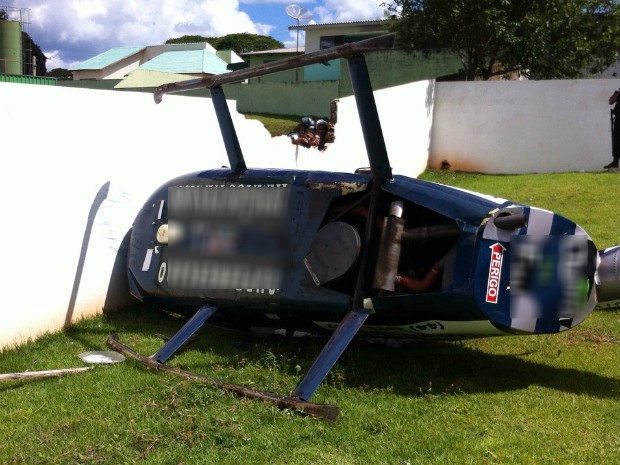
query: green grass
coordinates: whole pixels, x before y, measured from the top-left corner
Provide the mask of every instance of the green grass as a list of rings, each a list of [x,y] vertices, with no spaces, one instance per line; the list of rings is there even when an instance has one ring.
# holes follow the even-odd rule
[[[516,175],[487,175],[460,172],[428,170],[419,178],[473,190],[554,211],[570,218],[587,231],[599,248],[620,244],[620,229],[618,225],[619,210],[616,199],[620,191],[620,176],[616,173],[601,172],[597,173],[567,173]]]
[[[262,123],[270,133],[272,137],[286,135],[294,130],[301,120],[301,116],[291,115],[282,115],[260,114],[247,113],[243,115],[249,119],[255,119]]]
[[[397,348],[354,341],[311,400],[340,405],[341,416],[334,424],[257,402],[238,398],[228,393],[167,374],[149,371],[131,360],[63,378],[3,382],[0,386],[0,464],[250,464],[616,464],[620,455],[620,311],[597,312],[575,329],[558,335],[493,338],[456,342],[421,342]],[[200,339],[172,359],[169,364],[218,378],[284,394],[290,393],[323,344],[314,340],[265,340],[206,326],[199,331]],[[421,177],[553,209],[579,221],[601,247],[620,243],[612,210],[620,178],[608,173],[516,176],[489,176],[448,172],[427,172]],[[77,354],[86,350],[104,350],[109,333],[118,332],[122,340],[144,354],[152,354],[182,324],[177,319],[138,307],[84,321],[58,334],[48,335],[32,343],[0,353],[0,373],[84,366]]]

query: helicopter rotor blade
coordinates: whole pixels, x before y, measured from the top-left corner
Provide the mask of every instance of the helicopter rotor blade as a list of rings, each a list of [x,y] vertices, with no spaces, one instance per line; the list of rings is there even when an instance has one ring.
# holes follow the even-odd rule
[[[164,94],[173,93],[197,89],[220,87],[225,84],[242,81],[252,78],[318,63],[325,63],[333,59],[346,58],[372,52],[393,49],[395,40],[395,33],[384,35],[321,50],[263,64],[226,73],[183,81],[164,84],[158,87],[153,94],[154,102],[160,103]]]

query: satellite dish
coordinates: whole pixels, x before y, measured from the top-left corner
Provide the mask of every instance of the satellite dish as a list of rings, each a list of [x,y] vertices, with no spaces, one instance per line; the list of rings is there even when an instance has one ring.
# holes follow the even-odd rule
[[[311,13],[305,8],[301,6],[297,5],[288,5],[285,9],[288,16],[298,21],[306,21],[311,18]]]
[[[285,9],[286,14],[297,21],[297,26],[299,26],[300,21],[306,21],[310,19],[312,15],[310,11],[303,7],[298,5],[288,5]],[[297,53],[299,50],[299,29],[297,29]]]

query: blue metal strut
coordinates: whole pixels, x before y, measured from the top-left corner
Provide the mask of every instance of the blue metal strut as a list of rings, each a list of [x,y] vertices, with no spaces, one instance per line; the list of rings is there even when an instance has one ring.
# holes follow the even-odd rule
[[[369,314],[366,310],[351,310],[346,315],[332,335],[315,361],[291,395],[306,401],[310,398],[344,351],[365,321]]]
[[[214,314],[218,307],[210,304],[205,304],[186,322],[184,326],[157,351],[151,358],[160,363],[165,363],[195,332],[199,330],[210,317]]]

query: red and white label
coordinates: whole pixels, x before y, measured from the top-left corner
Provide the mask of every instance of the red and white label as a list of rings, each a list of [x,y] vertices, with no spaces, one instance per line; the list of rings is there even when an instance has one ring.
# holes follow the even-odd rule
[[[491,256],[487,286],[486,298],[486,302],[497,304],[498,301],[499,289],[503,259],[503,254],[506,249],[500,243],[496,243],[489,247],[491,250]]]

